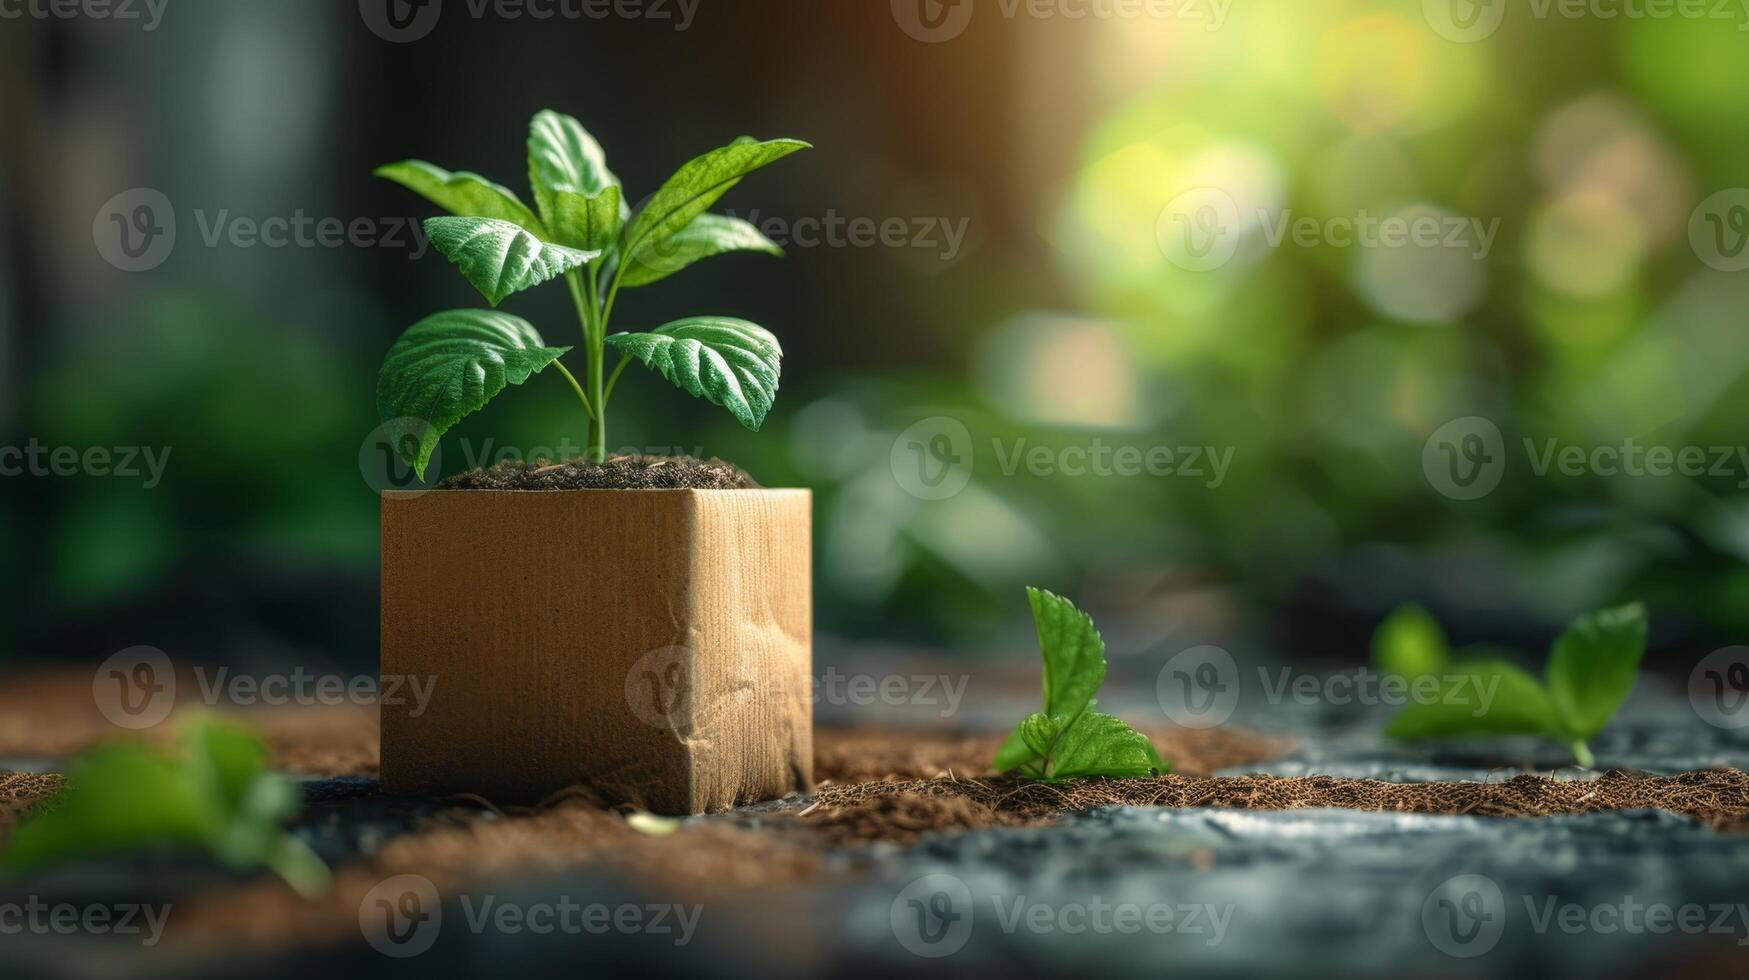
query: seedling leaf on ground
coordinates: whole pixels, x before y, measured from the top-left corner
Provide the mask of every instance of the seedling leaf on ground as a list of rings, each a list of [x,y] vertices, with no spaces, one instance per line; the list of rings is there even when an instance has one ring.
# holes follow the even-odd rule
[[[191,845],[205,849],[227,867],[239,872],[270,868],[306,898],[327,892],[331,875],[322,860],[280,825],[302,807],[302,795],[293,783],[267,768],[265,747],[251,733],[223,722],[202,722],[187,729],[174,756],[138,743],[103,746],[80,756],[69,769],[66,787],[12,832],[2,863],[9,873],[20,873],[73,859],[167,845]]]
[[[1647,640],[1648,623],[1645,606],[1635,603],[1580,616],[1554,643],[1541,682],[1507,659],[1476,655],[1453,662],[1437,624],[1417,607],[1404,607],[1385,620],[1374,635],[1373,662],[1385,673],[1399,675],[1438,696],[1410,699],[1387,728],[1388,736],[1405,739],[1475,735],[1534,734],[1569,745],[1579,766],[1589,768],[1595,763],[1587,744],[1614,716],[1633,689]]]
[[[1042,590],[1027,590],[1043,659],[1043,712],[1030,715],[1021,722],[996,753],[992,766],[999,772],[1017,772],[1024,777],[1050,781],[1090,776],[1138,778],[1166,772],[1171,768],[1147,739],[1117,718],[1090,710],[1106,674],[1105,645],[1091,618],[1067,600]]]

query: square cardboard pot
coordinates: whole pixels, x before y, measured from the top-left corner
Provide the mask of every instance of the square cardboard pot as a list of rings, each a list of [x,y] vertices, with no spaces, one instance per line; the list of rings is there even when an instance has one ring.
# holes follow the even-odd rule
[[[382,657],[381,772],[384,792],[407,797],[473,793],[499,803],[532,805],[567,787],[585,783],[612,799],[664,814],[697,814],[812,787],[811,494],[802,490],[540,492],[446,491],[384,494],[382,502]],[[432,688],[423,712],[410,696],[397,706],[388,689],[398,676]]]

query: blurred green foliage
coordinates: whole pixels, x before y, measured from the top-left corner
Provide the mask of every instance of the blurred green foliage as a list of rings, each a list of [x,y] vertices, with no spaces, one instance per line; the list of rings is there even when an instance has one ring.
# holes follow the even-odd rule
[[[1749,169],[1749,36],[1734,19],[1538,17],[1513,4],[1497,34],[1468,44],[1441,37],[1417,0],[1343,0],[1235,5],[1220,30],[1170,21],[1031,25],[1061,58],[1028,56],[1022,24],[995,23],[964,40],[1012,49],[1005,103],[979,107],[1002,120],[1014,166],[988,169],[975,251],[933,274],[863,253],[795,254],[785,276],[828,278],[804,324],[770,319],[791,350],[776,411],[758,436],[628,374],[608,448],[702,453],[736,460],[764,483],[816,488],[819,627],[842,635],[972,643],[1015,634],[1017,588],[1033,582],[1086,600],[1121,648],[1161,637],[1166,619],[1199,614],[1231,631],[1349,622],[1356,655],[1371,624],[1402,600],[1424,601],[1460,634],[1467,618],[1551,624],[1628,597],[1646,598],[1661,629],[1720,639],[1749,630],[1749,465],[1690,478],[1534,470],[1526,446],[1741,447],[1749,407],[1748,275],[1707,263],[1705,202],[1742,184]],[[181,290],[152,289],[116,313],[121,329],[57,323],[46,366],[27,376],[31,428],[46,442],[173,445],[172,479],[150,494],[109,480],[29,490],[31,524],[0,531],[42,545],[45,561],[28,583],[82,613],[122,602],[190,565],[258,561],[306,575],[370,576],[376,561],[377,510],[357,455],[371,428],[374,367],[404,322],[342,288],[308,287],[323,303],[280,304],[246,278],[213,277]],[[574,397],[557,381],[533,380],[528,393],[464,421],[443,444],[445,472],[540,449],[583,451]],[[1441,427],[1475,416],[1499,427],[1507,466],[1497,490],[1473,501],[1445,496],[1423,464]],[[1231,452],[1222,478],[1070,475],[1058,464],[1095,446]],[[941,500],[908,487],[906,433],[933,418],[949,418],[970,437],[969,483]],[[1233,203],[1232,258],[1213,268],[1186,268],[1176,203],[1213,187]],[[1383,218],[1426,219],[1487,232],[1487,247],[1360,247],[1329,229]],[[693,279],[698,307],[754,315],[747,298],[721,303],[723,279]],[[868,291],[911,311],[909,323],[866,322]],[[877,371],[833,351],[869,351],[871,335],[897,352]],[[1312,241],[1271,241],[1283,221],[1311,221]],[[1052,466],[1004,466],[1005,455],[1042,448]],[[563,322],[518,309],[561,343]],[[361,262],[312,281],[352,283]],[[1044,89],[1063,96],[1042,112],[1026,101]],[[839,184],[861,186],[863,172],[844,167]],[[823,171],[843,163],[823,142]]]

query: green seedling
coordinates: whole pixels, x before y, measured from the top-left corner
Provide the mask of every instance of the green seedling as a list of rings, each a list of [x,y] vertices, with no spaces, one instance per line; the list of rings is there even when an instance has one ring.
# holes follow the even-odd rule
[[[1114,716],[1093,712],[1094,698],[1106,675],[1105,644],[1091,618],[1065,599],[1043,590],[1027,589],[1043,660],[1043,710],[1024,719],[997,752],[992,765],[999,773],[1015,772],[1028,779],[1055,781],[1092,776],[1140,778],[1170,771],[1170,766],[1145,737]]]
[[[299,811],[303,801],[297,785],[266,768],[266,749],[249,731],[221,722],[200,722],[184,731],[177,754],[169,754],[135,742],[98,747],[76,759],[69,769],[66,787],[13,831],[2,861],[8,873],[21,873],[72,859],[163,846],[190,845],[204,849],[233,871],[273,870],[303,897],[314,898],[326,892],[332,880],[327,866],[301,840],[282,829],[282,822]]]
[[[1587,742],[1604,728],[1632,692],[1647,641],[1648,623],[1645,606],[1637,603],[1595,612],[1578,618],[1553,644],[1541,682],[1502,654],[1480,650],[1462,658],[1454,657],[1441,626],[1424,610],[1415,606],[1400,607],[1378,627],[1373,640],[1373,662],[1383,673],[1400,676],[1413,683],[1428,677],[1438,680],[1441,696],[1409,702],[1387,727],[1387,736],[1407,740],[1457,736],[1527,734],[1549,738],[1569,746],[1579,767],[1590,768],[1596,763]]]
[[[809,146],[801,141],[740,139],[686,163],[636,211],[596,140],[575,119],[549,110],[534,116],[527,143],[532,209],[507,188],[470,172],[452,172],[416,159],[384,166],[375,173],[414,191],[451,214],[424,222],[433,246],[452,261],[494,309],[509,296],[550,280],[564,278],[580,321],[583,359],[581,380],[559,360],[575,348],[550,346],[527,320],[492,310],[459,310],[437,314],[411,327],[388,353],[378,378],[378,409],[403,460],[423,477],[439,438],[462,418],[480,409],[505,389],[552,367],[573,389],[588,417],[588,459],[605,459],[607,406],[622,372],[635,359],[688,393],[725,408],[748,429],[759,430],[777,395],[782,351],[776,337],[760,326],[728,316],[690,317],[644,333],[608,333],[620,289],[654,284],[704,258],[745,250],[782,256],[782,250],[748,222],[707,211],[748,174]],[[620,356],[610,376],[605,361],[609,347]]]

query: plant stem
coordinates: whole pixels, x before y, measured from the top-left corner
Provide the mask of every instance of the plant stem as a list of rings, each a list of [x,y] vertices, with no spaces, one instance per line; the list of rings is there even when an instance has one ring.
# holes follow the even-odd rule
[[[1585,742],[1576,740],[1572,743],[1571,748],[1578,766],[1585,769],[1593,769],[1595,764],[1595,758]]]
[[[586,268],[582,274],[575,270],[567,274],[566,278],[581,321],[586,357],[586,378],[588,393],[585,397],[586,402],[594,407],[590,420],[587,460],[598,464],[606,459],[605,402],[603,397],[604,323],[594,302],[594,279]],[[580,282],[587,282],[588,297]]]
[[[592,421],[596,419],[596,413],[587,395],[576,377],[559,361],[554,361],[553,365],[569,383],[576,393]]]
[[[609,378],[604,393],[604,398],[610,399],[613,391],[620,377],[631,362],[631,359],[623,356],[620,360],[612,374]]]
[[[280,877],[301,897],[307,901],[313,901],[327,894],[333,884],[332,873],[323,860],[299,839],[286,833],[269,851],[265,858],[265,864]]]
[[[604,462],[606,457],[606,399],[603,381],[604,373],[606,324],[605,313],[597,303],[596,290],[593,275],[586,276],[589,307],[595,314],[595,334],[593,340],[593,359],[589,381],[591,401],[600,408],[593,431],[594,440],[590,450],[590,461],[598,463]]]

